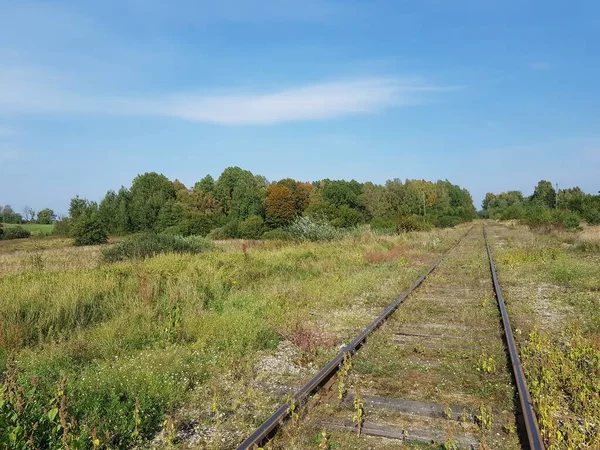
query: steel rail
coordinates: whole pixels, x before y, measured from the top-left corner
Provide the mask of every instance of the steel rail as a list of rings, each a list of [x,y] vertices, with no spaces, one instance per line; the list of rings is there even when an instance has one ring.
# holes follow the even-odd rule
[[[527,386],[523,370],[522,369],[518,352],[515,342],[508,316],[505,303],[502,296],[491,249],[487,237],[485,225],[483,231],[495,293],[502,318],[504,333],[511,360],[513,374],[516,382],[517,392],[524,418],[525,427],[530,449],[535,450],[545,450],[545,448],[538,424],[536,416],[533,410],[531,399]]]
[[[423,282],[464,238],[470,233],[472,226],[459,240],[416,281],[392,303],[359,335],[339,353],[320,371],[307,383],[295,393],[287,403],[283,405],[239,446],[236,450],[250,450],[264,444],[275,434],[279,427],[290,415],[292,411],[292,405],[296,410],[313,394],[335,375],[346,356],[351,356],[362,346],[369,334],[382,325],[397,308],[412,292],[420,286]]]

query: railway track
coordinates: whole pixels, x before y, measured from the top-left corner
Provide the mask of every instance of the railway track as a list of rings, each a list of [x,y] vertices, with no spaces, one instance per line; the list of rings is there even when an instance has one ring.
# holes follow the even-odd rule
[[[499,284],[485,227],[482,232],[471,228],[445,255],[436,262],[406,291],[393,302],[361,333],[245,440],[237,450],[256,449],[268,444],[274,448],[295,448],[297,437],[321,431],[323,440],[332,432],[343,442],[338,448],[363,448],[365,434],[373,437],[367,448],[404,448],[406,441],[443,445],[447,448],[544,449]],[[286,428],[294,427],[293,433],[279,432]]]

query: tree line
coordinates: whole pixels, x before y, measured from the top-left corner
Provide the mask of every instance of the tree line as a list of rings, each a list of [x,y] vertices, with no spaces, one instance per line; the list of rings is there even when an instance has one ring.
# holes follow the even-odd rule
[[[556,190],[550,181],[540,180],[536,186],[531,196],[524,196],[521,191],[510,191],[497,194],[487,193],[482,205],[481,217],[502,220],[520,220],[532,226],[559,226],[572,229],[579,227],[582,219],[591,225],[600,224],[600,195],[586,194],[578,187]]]
[[[10,205],[2,206],[0,204],[0,223],[13,224],[35,223],[38,224],[53,224],[57,219],[57,217],[53,210],[49,208],[44,208],[37,212],[33,208],[26,206],[23,210],[23,214],[14,211]]]
[[[107,235],[119,235],[142,232],[166,233],[185,236],[194,235],[208,236],[216,239],[233,238],[257,239],[263,237],[275,236],[300,217],[307,217],[335,228],[349,228],[369,223],[372,228],[392,230],[409,230],[426,229],[436,226],[452,226],[477,217],[470,193],[446,180],[434,182],[419,180],[389,180],[383,185],[366,182],[326,179],[313,182],[303,182],[288,178],[269,183],[265,177],[237,167],[227,167],[216,180],[209,174],[189,188],[177,180],[171,181],[164,175],[152,172],[136,176],[129,188],[108,191],[99,203],[75,196],[70,203],[69,216],[57,222],[54,228],[58,234],[84,236],[80,244],[105,240]]]

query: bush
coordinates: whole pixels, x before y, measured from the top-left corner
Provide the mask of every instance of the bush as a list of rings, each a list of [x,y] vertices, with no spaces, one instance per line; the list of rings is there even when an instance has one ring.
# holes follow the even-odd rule
[[[0,237],[4,240],[18,239],[29,238],[32,234],[28,231],[21,227],[17,226],[17,227],[4,228],[4,230]]]
[[[259,239],[265,231],[265,227],[264,220],[260,216],[251,216],[246,219],[239,224],[238,229],[239,236],[246,239]]]
[[[588,225],[600,225],[600,211],[590,211],[585,215],[585,219]]]
[[[567,229],[577,229],[580,225],[580,220],[577,214],[573,213],[565,213],[562,219],[562,225]]]
[[[396,226],[397,231],[401,232],[420,231],[428,231],[433,228],[432,224],[426,221],[424,217],[412,214],[414,215],[403,216],[398,219]]]
[[[342,205],[342,206],[338,208],[336,213],[336,217],[331,220],[331,225],[338,227],[348,228],[358,226],[363,220],[363,215],[358,211],[346,205]]]
[[[221,227],[213,229],[208,235],[207,237],[214,240],[221,240],[239,238],[239,233],[238,229],[239,225],[237,221],[231,221]]]
[[[69,218],[63,218],[55,223],[53,230],[53,235],[63,237],[72,237],[72,229],[73,221]]]
[[[306,216],[299,217],[288,227],[288,231],[292,239],[303,241],[329,241],[343,237],[343,232],[330,225],[325,222],[316,220]]]
[[[290,240],[291,238],[290,233],[286,230],[282,228],[278,228],[276,229],[270,230],[265,232],[261,237],[261,239],[268,240]]]
[[[212,243],[203,237],[195,236],[186,237],[162,234],[150,233],[145,233],[131,236],[111,247],[103,250],[102,254],[105,261],[112,262],[119,261],[130,258],[146,258],[165,253],[186,253],[193,254],[200,253],[212,247]]]
[[[74,245],[79,246],[105,244],[108,240],[108,234],[104,226],[95,213],[91,213],[83,212],[74,222],[72,228],[72,235],[74,238]]]
[[[371,220],[370,227],[374,230],[391,231],[395,231],[396,227],[396,223],[394,219],[376,217]]]
[[[461,217],[455,216],[442,216],[437,219],[435,223],[436,227],[443,228],[450,228],[460,224],[464,222],[464,221]]]
[[[535,205],[528,209],[525,215],[523,222],[532,228],[536,228],[549,225],[553,223],[553,216],[552,212],[549,208],[539,205]]]

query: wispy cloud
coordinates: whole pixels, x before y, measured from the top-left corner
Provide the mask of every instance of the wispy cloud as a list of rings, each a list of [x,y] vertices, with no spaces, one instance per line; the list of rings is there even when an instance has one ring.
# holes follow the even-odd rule
[[[309,84],[271,91],[231,93],[221,90],[219,94],[207,93],[177,93],[165,95],[149,95],[141,97],[87,95],[65,88],[66,81],[59,75],[31,69],[0,69],[0,115],[96,114],[172,117],[191,121],[227,125],[265,125],[286,122],[332,119],[353,115],[375,113],[386,108],[419,104],[430,99],[429,94],[450,89],[413,79],[402,80],[388,77],[362,78]]]

